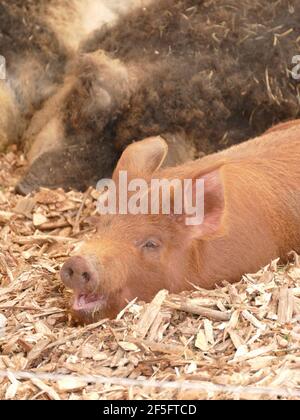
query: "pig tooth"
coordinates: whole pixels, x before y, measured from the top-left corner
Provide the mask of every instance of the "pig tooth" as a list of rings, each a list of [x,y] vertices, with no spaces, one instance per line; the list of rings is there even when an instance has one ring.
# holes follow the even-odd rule
[[[80,295],[78,301],[78,303],[80,307],[84,306],[85,302],[85,297],[84,295]]]

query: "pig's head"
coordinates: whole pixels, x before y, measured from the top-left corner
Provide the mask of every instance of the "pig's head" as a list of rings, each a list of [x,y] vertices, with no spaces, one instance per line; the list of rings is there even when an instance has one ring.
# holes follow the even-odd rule
[[[61,271],[61,277],[66,287],[75,291],[72,306],[73,315],[82,322],[87,323],[105,317],[115,317],[129,301],[136,297],[147,302],[162,288],[177,292],[190,288],[195,276],[200,276],[202,260],[200,247],[207,239],[221,234],[224,211],[224,196],[222,176],[222,169],[217,168],[207,173],[201,173],[193,163],[176,168],[160,169],[167,153],[167,145],[161,137],[155,137],[131,145],[124,151],[114,173],[113,179],[118,184],[120,171],[127,171],[128,179],[144,178],[148,182],[154,178],[193,177],[193,179],[203,178],[205,183],[204,195],[205,203],[203,224],[191,226],[186,224],[187,214],[175,214],[172,208],[170,214],[133,214],[121,214],[117,209],[117,214],[99,216],[97,223],[98,233],[82,246],[79,254],[66,261]]]
[[[82,190],[96,183],[100,178],[111,175],[120,154],[114,146],[114,124],[122,109],[128,105],[131,85],[126,67],[118,60],[111,59],[101,51],[82,55],[69,65],[64,81],[57,89],[56,93],[47,100],[42,107],[33,117],[23,139],[30,165],[28,172],[17,186],[17,192],[25,195],[40,187],[55,188],[61,187],[67,189],[72,188]]]

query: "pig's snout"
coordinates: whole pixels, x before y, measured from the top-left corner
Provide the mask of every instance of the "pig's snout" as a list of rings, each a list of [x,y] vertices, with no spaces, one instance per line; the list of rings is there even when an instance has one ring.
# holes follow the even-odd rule
[[[66,287],[74,290],[75,291],[80,291],[86,293],[90,293],[94,291],[97,287],[98,283],[98,275],[93,263],[89,259],[85,257],[79,256],[75,256],[68,259],[61,269],[61,278]]]

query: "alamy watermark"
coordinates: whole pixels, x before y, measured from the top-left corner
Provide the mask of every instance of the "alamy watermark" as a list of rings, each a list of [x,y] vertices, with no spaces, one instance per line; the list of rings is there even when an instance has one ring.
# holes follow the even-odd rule
[[[292,64],[296,65],[292,68],[292,76],[294,80],[296,80],[300,81],[300,55],[296,55],[292,57]]]
[[[185,216],[185,225],[199,225],[203,223],[204,219],[204,189],[205,187],[203,179],[186,179],[182,180],[178,179],[152,179],[149,183],[140,177],[129,181],[127,171],[120,171],[117,185],[112,179],[104,179],[98,182],[97,186],[97,190],[101,192],[97,205],[97,210],[101,215],[112,214],[130,214],[134,215],[143,214],[149,214],[156,215],[160,214],[169,215],[180,215]]]
[[[6,60],[4,56],[0,55],[0,80],[6,80]]]

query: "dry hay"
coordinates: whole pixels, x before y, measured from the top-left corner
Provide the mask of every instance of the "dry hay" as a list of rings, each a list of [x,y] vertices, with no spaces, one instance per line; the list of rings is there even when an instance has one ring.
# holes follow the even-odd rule
[[[86,194],[44,190],[25,199],[14,194],[13,186],[24,165],[24,159],[13,151],[0,158],[0,226],[0,399],[7,399],[186,399],[279,398],[295,398],[300,390],[300,264],[297,255],[287,267],[280,267],[276,261],[256,274],[244,276],[240,283],[233,285],[224,283],[224,287],[211,291],[197,290],[176,296],[161,290],[150,305],[132,301],[116,321],[105,320],[95,325],[83,327],[73,326],[66,310],[69,294],[63,287],[58,277],[59,268],[75,246],[93,231],[87,220],[95,210],[96,191],[90,189]],[[126,384],[118,378],[130,380],[155,380],[179,385],[178,389],[159,387],[136,386],[132,383]],[[259,393],[255,393],[242,389],[238,392],[225,392],[222,385],[250,387]],[[116,382],[103,384],[81,377],[88,375],[111,378]],[[2,377],[5,370],[29,372],[35,375],[29,379],[20,379],[14,372]],[[41,374],[79,375],[75,378],[69,376],[50,380]],[[189,380],[195,387],[179,388],[182,380]],[[283,394],[282,389],[294,392],[291,397]],[[221,386],[214,391],[210,384]]]

